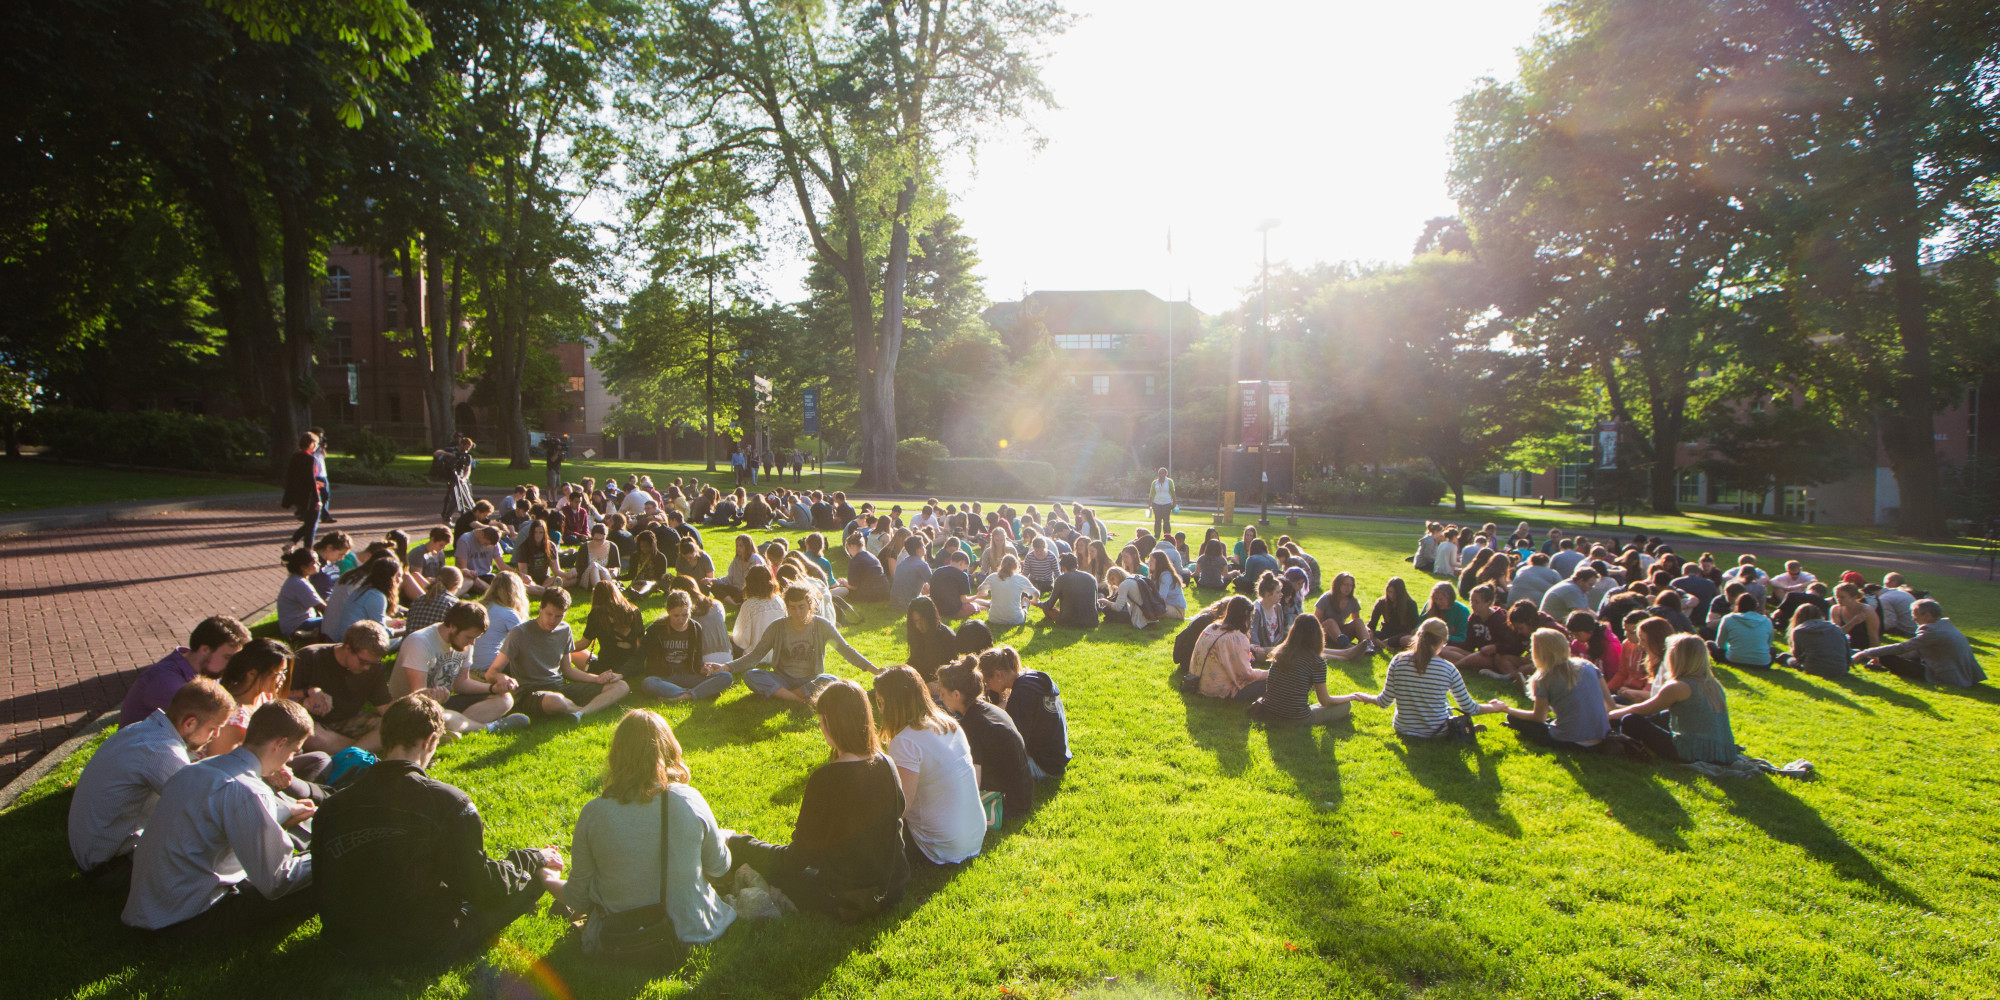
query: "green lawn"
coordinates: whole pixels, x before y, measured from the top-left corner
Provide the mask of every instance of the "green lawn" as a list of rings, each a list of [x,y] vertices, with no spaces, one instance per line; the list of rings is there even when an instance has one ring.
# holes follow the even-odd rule
[[[1032,626],[1003,636],[1063,686],[1078,760],[1033,814],[989,838],[985,853],[956,876],[922,878],[896,914],[855,928],[806,917],[739,927],[669,971],[597,966],[562,942],[559,921],[539,914],[516,923],[483,964],[393,969],[348,963],[318,942],[315,922],[244,941],[167,944],[144,940],[116,922],[121,900],[94,895],[77,881],[65,847],[64,816],[80,756],[0,816],[0,940],[9,956],[0,996],[262,998],[281,980],[288,997],[506,996],[511,997],[851,997],[1284,996],[1566,997],[1990,995],[2000,973],[1993,902],[2000,857],[1992,832],[2000,759],[1993,687],[1943,691],[1872,673],[1833,683],[1784,672],[1726,674],[1736,732],[1754,756],[1815,761],[1818,779],[1710,781],[1677,768],[1531,750],[1497,723],[1474,748],[1406,744],[1392,735],[1389,712],[1358,705],[1355,719],[1320,731],[1266,730],[1237,705],[1184,698],[1167,684],[1170,632],[1108,627],[1087,635]],[[810,716],[753,698],[739,685],[717,703],[666,708],[722,825],[785,840],[807,774],[825,755]],[[616,712],[578,728],[468,738],[443,750],[434,773],[467,789],[481,805],[492,849],[566,842],[578,807],[592,795]],[[1407,539],[1379,524],[1314,520],[1297,532],[1330,573],[1351,569],[1374,591],[1403,565]],[[2000,587],[1920,575],[1978,642],[1992,669]],[[875,605],[848,635],[877,662],[895,662],[905,649],[896,615]],[[1335,671],[1334,690],[1379,685],[1380,661]],[[1476,698],[1513,694],[1494,681],[1471,679]]]
[[[84,504],[268,491],[274,489],[266,484],[244,480],[159,473],[59,463],[26,457],[12,460],[0,459],[0,512],[69,507]]]
[[[725,491],[735,486],[727,456],[720,456],[716,473],[708,473],[702,461],[671,462],[593,461],[574,458],[563,465],[564,478],[573,483],[590,476],[601,482],[608,475],[617,475],[622,483],[632,474],[649,475],[658,486],[678,477],[693,477]],[[509,469],[505,457],[480,456],[471,478],[476,486],[502,488],[520,484],[547,485],[546,465],[538,458],[529,469]],[[847,466],[828,465],[824,476],[825,490],[850,490],[859,471]],[[429,456],[400,456],[391,468],[421,476],[427,474],[430,463]],[[803,488],[820,489],[821,477],[808,468],[798,484]],[[789,469],[782,477],[776,477],[777,484],[791,486],[793,482]]]

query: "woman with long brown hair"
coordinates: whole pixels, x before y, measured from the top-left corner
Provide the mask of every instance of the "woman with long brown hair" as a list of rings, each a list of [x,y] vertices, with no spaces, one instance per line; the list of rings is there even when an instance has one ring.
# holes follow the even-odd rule
[[[977,855],[983,843],[985,820],[970,746],[959,724],[936,706],[926,683],[913,668],[906,665],[885,669],[873,682],[878,731],[897,770],[905,802],[904,830],[912,865],[957,865]]]
[[[831,750],[831,758],[808,777],[790,845],[772,845],[743,832],[728,838],[731,854],[753,867],[800,908],[849,920],[863,919],[897,903],[911,873],[903,842],[904,799],[896,765],[883,755],[868,695],[854,682],[842,679],[827,684],[813,700],[821,734]]]
[[[1733,763],[1740,749],[1734,742],[1724,690],[1713,674],[1710,651],[1698,635],[1676,634],[1667,641],[1664,670],[1650,699],[1610,711],[1609,718],[1624,734],[1640,741],[1662,759],[1681,762],[1700,761],[1723,764]]]
[[[601,934],[621,913],[661,906],[679,940],[692,945],[720,938],[737,915],[714,891],[708,880],[723,878],[731,870],[731,855],[709,805],[692,784],[681,746],[667,721],[650,710],[628,711],[612,736],[600,795],[584,805],[575,823],[570,871],[559,897],[574,911],[588,914],[582,935],[585,954],[598,953]]]

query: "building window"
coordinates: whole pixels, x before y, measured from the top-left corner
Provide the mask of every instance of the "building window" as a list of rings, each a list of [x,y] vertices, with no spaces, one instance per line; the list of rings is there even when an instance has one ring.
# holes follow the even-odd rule
[[[1595,455],[1595,435],[1591,431],[1577,434],[1570,462],[1559,467],[1557,474],[1557,498],[1569,500],[1578,498],[1590,481]]]
[[[1806,489],[1801,487],[1784,487],[1781,496],[1784,516],[1791,519],[1804,520],[1808,510]]]
[[[341,321],[333,323],[331,340],[326,346],[321,358],[322,363],[332,365],[345,365],[354,362],[352,335],[352,323]]]
[[[570,392],[581,392],[585,391],[585,379],[581,376],[572,376],[568,378],[568,387]]]
[[[1693,471],[1681,472],[1678,478],[1678,502],[1684,504],[1703,505],[1706,501],[1702,494],[1700,473]]]
[[[1156,376],[1147,374],[1144,378],[1144,394],[1149,397],[1156,395]]]
[[[325,301],[350,301],[352,297],[352,281],[350,273],[344,268],[339,266],[332,266],[328,268],[324,297]]]
[[[400,394],[391,392],[386,399],[388,418],[389,423],[402,423],[401,401]]]
[[[1111,379],[1109,375],[1092,375],[1091,380],[1092,394],[1096,396],[1108,396],[1110,393]]]
[[[1053,336],[1054,346],[1059,349],[1078,350],[1110,350],[1125,345],[1127,338],[1126,334],[1118,334],[1098,333],[1100,334],[1058,334]]]
[[[384,320],[386,329],[395,329],[399,327],[399,295],[398,290],[401,280],[400,274],[392,269],[385,273],[384,294]]]

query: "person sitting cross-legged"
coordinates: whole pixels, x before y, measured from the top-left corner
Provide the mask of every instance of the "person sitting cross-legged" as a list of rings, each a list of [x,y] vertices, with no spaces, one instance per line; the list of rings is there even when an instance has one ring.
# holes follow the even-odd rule
[[[312,645],[298,651],[287,698],[302,705],[313,716],[316,726],[307,743],[307,749],[332,753],[354,746],[372,752],[379,747],[376,731],[382,710],[393,700],[382,665],[392,645],[387,629],[377,621],[363,620],[347,628],[340,642]]]
[[[1351,697],[1329,696],[1326,684],[1327,673],[1324,657],[1324,631],[1317,616],[1303,614],[1293,619],[1286,637],[1271,653],[1265,693],[1250,706],[1249,712],[1255,718],[1274,723],[1303,723],[1315,726],[1351,716]]]
[[[1507,724],[1530,742],[1562,749],[1580,749],[1598,746],[1609,734],[1609,699],[1603,677],[1595,663],[1574,655],[1570,635],[1552,628],[1538,628],[1530,638],[1530,653],[1536,668],[1527,683],[1535,704],[1532,710],[1516,708],[1497,698],[1487,704],[1490,709],[1505,712]]]
[[[1715,661],[1737,667],[1766,668],[1771,665],[1775,627],[1771,619],[1762,613],[1757,599],[1749,593],[1740,593],[1734,601],[1735,612],[1723,617],[1718,626],[1716,640],[1708,645],[1710,655]]]
[[[67,817],[68,839],[78,869],[100,886],[122,888],[129,879],[132,854],[169,779],[190,764],[191,754],[214,737],[235,707],[234,699],[213,679],[197,676],[175,692],[167,707],[134,724],[121,727],[96,750],[77,779]]]
[[[1034,803],[1034,781],[1024,739],[1009,714],[986,698],[986,684],[979,667],[979,656],[969,654],[938,670],[939,704],[958,721],[970,747],[981,793],[1000,793],[1004,817],[1025,817]]]
[[[693,594],[674,588],[669,592],[666,602],[667,613],[646,631],[642,644],[645,664],[640,686],[645,693],[664,701],[690,701],[715,697],[734,684],[735,677],[719,664],[704,660],[705,627],[692,618]]]
[[[391,695],[399,697],[415,692],[424,692],[443,706],[446,729],[459,735],[481,729],[498,733],[530,724],[526,714],[510,713],[516,681],[506,675],[491,681],[481,680],[471,668],[474,643],[489,626],[486,605],[462,601],[447,610],[441,622],[413,631],[398,649],[395,671],[389,682]]]
[[[183,768],[167,781],[134,854],[131,888],[120,920],[141,930],[172,930],[203,938],[222,940],[308,917],[316,907],[310,858],[296,853],[294,840],[286,829],[314,815],[313,803],[280,798],[271,783],[290,780],[287,765],[314,731],[311,716],[294,701],[273,701],[253,714],[244,744],[233,752]]]
[[[724,878],[732,867],[731,855],[710,806],[691,783],[691,774],[671,725],[657,713],[641,709],[629,711],[618,724],[611,741],[599,795],[584,804],[575,821],[571,865],[560,899],[574,912],[586,915],[581,944],[586,956],[603,953],[605,931],[645,908],[662,907],[678,941],[696,945],[718,939],[738,916],[711,886],[710,880]]]
[[[1670,761],[1727,764],[1734,761],[1738,753],[1728,715],[1725,691],[1714,675],[1708,646],[1696,635],[1679,634],[1669,637],[1661,673],[1655,678],[1652,696],[1645,701],[1611,710],[1608,718],[1625,735],[1639,741],[1660,758]]]
[[[563,719],[580,723],[584,716],[612,707],[629,692],[629,686],[617,672],[608,671],[592,674],[578,667],[576,662],[589,654],[577,649],[570,625],[563,619],[572,604],[567,589],[550,585],[538,597],[538,615],[510,631],[485,675],[488,682],[495,682],[503,675],[511,675],[520,685],[515,697],[516,707],[532,719]]]
[[[1917,627],[1915,637],[1898,643],[1858,651],[1851,658],[1854,664],[1876,663],[1902,677],[1941,685],[1969,687],[1984,680],[1987,676],[1976,659],[1966,636],[1943,613],[1938,601],[1927,598],[1914,601],[1911,612]]]
[[[843,638],[833,622],[816,614],[814,592],[800,585],[785,590],[786,617],[768,625],[758,643],[744,654],[722,665],[730,673],[742,672],[746,686],[763,697],[801,703],[810,702],[817,691],[837,679],[825,671],[825,649],[830,643],[853,665],[874,675],[882,672]],[[748,669],[768,655],[773,655],[773,670]]]
[[[866,919],[896,905],[911,875],[903,834],[904,795],[896,764],[883,754],[868,695],[854,682],[836,679],[821,688],[812,701],[822,737],[833,752],[830,760],[813,771],[806,781],[790,845],[772,845],[740,831],[728,838],[729,855],[751,866],[802,910],[821,913],[848,921]]]
[[[1099,621],[1098,582],[1096,578],[1078,568],[1078,561],[1074,553],[1064,553],[1059,560],[1061,573],[1050,587],[1050,597],[1039,605],[1058,627],[1097,628]]]
[[[986,822],[980,799],[979,780],[970,745],[960,724],[937,707],[923,678],[907,664],[884,669],[874,680],[873,698],[880,711],[877,727],[887,741],[886,751],[896,766],[905,801],[904,830],[909,858],[913,867],[960,865],[981,851]]]
[[[1449,638],[1449,628],[1441,619],[1429,618],[1419,624],[1411,650],[1396,655],[1389,665],[1381,693],[1354,692],[1346,698],[1386,708],[1394,706],[1393,730],[1402,737],[1425,739],[1446,736],[1453,698],[1468,716],[1498,710],[1473,701],[1456,667],[1438,654]]]
[[[563,860],[555,848],[516,849],[500,860],[486,854],[484,825],[468,794],[425,772],[447,730],[446,709],[421,690],[392,704],[383,715],[381,759],[326,802],[315,818],[311,859],[319,896],[323,937],[348,958],[373,962],[456,956],[482,950],[507,924],[531,911],[543,892],[560,890]]]

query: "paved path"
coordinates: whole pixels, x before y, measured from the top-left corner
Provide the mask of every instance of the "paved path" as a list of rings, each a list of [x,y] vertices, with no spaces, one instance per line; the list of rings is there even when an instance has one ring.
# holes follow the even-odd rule
[[[0,538],[0,716],[0,785],[10,780],[37,757],[61,743],[75,726],[120,703],[134,673],[184,641],[193,624],[212,613],[247,617],[271,605],[283,576],[278,561],[280,546],[298,524],[287,512],[263,505],[252,508],[189,510],[72,526]],[[435,521],[441,492],[385,491],[334,499],[340,527],[366,540],[398,526],[415,534]]]

